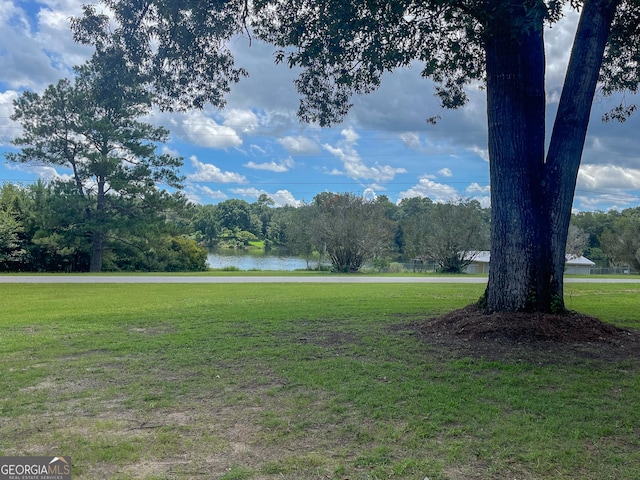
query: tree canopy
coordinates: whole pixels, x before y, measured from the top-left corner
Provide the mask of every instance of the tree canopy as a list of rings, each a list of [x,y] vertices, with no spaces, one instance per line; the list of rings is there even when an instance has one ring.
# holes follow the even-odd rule
[[[423,65],[422,75],[434,81],[436,93],[446,108],[458,108],[466,102],[465,86],[474,81],[486,81],[486,40],[494,36],[518,35],[529,29],[552,25],[561,19],[566,8],[584,10],[586,4],[594,4],[597,10],[608,6],[614,10],[600,77],[604,94],[625,91],[637,92],[640,73],[639,6],[637,0],[574,0],[511,2],[500,0],[484,2],[437,0],[426,3],[414,0],[361,2],[337,0],[305,0],[292,2],[285,0],[221,0],[212,2],[168,0],[164,1],[102,0],[110,14],[100,11],[97,5],[84,5],[83,16],[72,19],[75,41],[94,45],[100,51],[117,50],[144,75],[140,78],[152,84],[159,104],[167,108],[199,108],[208,103],[221,107],[232,84],[250,73],[236,64],[227,42],[238,35],[255,36],[276,45],[276,61],[303,68],[296,84],[301,94],[300,116],[324,124],[340,121],[350,108],[349,99],[354,94],[369,93],[380,85],[382,74],[418,61]],[[637,106],[622,104],[615,112],[625,115],[633,112]],[[119,26],[113,30],[111,16]]]

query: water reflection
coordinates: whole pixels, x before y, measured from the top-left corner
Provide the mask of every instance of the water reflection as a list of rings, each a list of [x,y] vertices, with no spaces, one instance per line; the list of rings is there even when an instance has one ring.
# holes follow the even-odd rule
[[[210,250],[207,258],[207,262],[210,268],[217,269],[223,269],[227,267],[234,267],[241,270],[291,271],[307,269],[307,263],[304,259],[284,254],[271,253],[266,253],[262,251],[249,251],[225,249]],[[315,262],[310,263],[313,269]]]

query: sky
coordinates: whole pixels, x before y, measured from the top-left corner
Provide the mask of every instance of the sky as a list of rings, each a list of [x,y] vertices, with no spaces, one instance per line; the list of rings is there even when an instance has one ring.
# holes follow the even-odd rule
[[[485,95],[480,87],[469,90],[470,104],[457,111],[441,111],[430,82],[420,77],[420,64],[386,75],[376,93],[352,99],[355,107],[340,125],[324,129],[300,122],[296,116],[299,98],[294,86],[295,73],[283,65],[273,64],[273,47],[239,37],[230,44],[238,65],[246,68],[251,75],[232,87],[224,110],[206,107],[202,110],[179,113],[153,112],[144,121],[169,129],[171,138],[161,149],[184,158],[185,195],[196,204],[214,204],[234,197],[253,203],[263,193],[271,197],[278,206],[309,202],[320,192],[364,194],[370,190],[397,203],[406,198],[420,196],[443,202],[471,197],[490,207]],[[40,2],[0,0],[0,182],[28,184],[40,178],[47,180],[70,173],[60,168],[20,165],[7,162],[3,153],[14,151],[10,140],[20,135],[20,125],[12,121],[13,102],[25,89],[41,93],[47,86],[72,75],[72,66],[81,64],[91,56],[91,48],[73,43],[68,18],[79,15],[82,2],[75,0],[45,0]],[[625,123],[602,123],[601,116],[616,104],[615,100],[596,95],[575,196],[574,211],[618,210],[640,206],[640,117],[638,113]],[[547,129],[550,133],[577,20],[571,13],[545,33],[547,48]],[[425,120],[437,114],[442,117],[435,127]],[[628,94],[627,103],[640,102]]]

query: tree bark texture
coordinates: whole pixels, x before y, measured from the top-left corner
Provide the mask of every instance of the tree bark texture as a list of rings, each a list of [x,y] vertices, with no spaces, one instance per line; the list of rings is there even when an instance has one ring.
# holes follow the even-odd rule
[[[619,0],[587,0],[584,5],[569,64],[547,155],[545,184],[548,190],[548,198],[550,202],[551,236],[554,269],[552,279],[557,284],[553,288],[557,291],[558,298],[563,298],[563,280],[566,244],[577,177],[588,127],[594,95],[602,62],[603,55]]]
[[[534,308],[544,300],[536,297],[536,291],[546,292],[543,286],[548,267],[549,250],[543,198],[543,193],[540,188],[544,163],[545,113],[544,71],[545,65],[542,18],[527,20],[525,8],[513,10],[508,17],[502,16],[489,27],[485,48],[487,63],[487,104],[492,212],[491,233],[491,266],[485,299],[487,311],[516,311]]]
[[[584,5],[569,65],[546,160],[545,155],[545,112],[543,19],[528,15],[524,8],[510,10],[507,23],[503,15],[500,19],[501,25],[490,25],[485,46],[487,61],[487,102],[492,212],[491,251],[491,269],[484,299],[486,311],[560,311],[564,309],[563,286],[566,240],[577,177],[593,99],[604,50],[615,11],[619,0],[587,0]]]

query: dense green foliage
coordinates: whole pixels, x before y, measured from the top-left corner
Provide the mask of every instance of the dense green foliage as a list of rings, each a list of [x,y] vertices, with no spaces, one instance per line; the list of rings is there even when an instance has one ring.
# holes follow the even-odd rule
[[[54,182],[50,184],[38,183],[24,187],[7,183],[0,187],[0,271],[12,271],[81,272],[89,270],[92,246],[91,235],[86,225],[85,204],[78,196],[73,186],[63,182]],[[113,228],[106,240],[102,269],[106,271],[182,271],[205,270],[207,251],[191,237],[190,221],[194,208],[186,203],[181,197],[158,193],[152,198],[147,198],[144,204],[113,199],[113,204],[122,210],[117,230]],[[146,208],[153,199],[156,208]]]
[[[614,216],[611,225],[604,230],[600,238],[602,247],[604,251],[614,264],[619,265],[627,265],[636,270],[640,270],[640,208],[634,208],[625,210]]]
[[[253,248],[258,243],[266,249],[278,248],[307,259],[309,269],[317,265],[310,260],[329,260],[336,271],[357,271],[366,261],[383,270],[392,261],[410,262],[413,258],[435,263],[440,271],[454,273],[463,271],[473,251],[488,250],[489,210],[470,200],[438,204],[427,198],[408,198],[394,205],[384,195],[368,202],[352,194],[322,193],[307,205],[277,207],[269,197],[263,195],[254,203],[233,199],[214,205],[191,205],[179,196],[158,195],[158,211],[129,207],[127,222],[123,220],[116,236],[113,231],[108,240],[103,269],[109,271],[178,271],[202,270],[206,268],[206,248],[214,246],[234,249]],[[84,212],[71,185],[57,182],[47,185],[41,182],[25,187],[6,182],[0,189],[0,271],[88,271],[91,247],[90,235],[82,230]],[[640,271],[638,235],[640,208],[616,212],[580,212],[572,217],[567,253],[586,256],[600,267],[631,267],[632,271]]]
[[[473,252],[489,249],[489,211],[482,208],[478,202],[472,200],[455,203],[433,203],[428,199],[417,198],[406,201],[414,204],[407,210],[414,210],[403,214],[403,218],[400,224],[403,230],[406,251],[413,258],[417,258],[421,260],[436,260],[440,270],[447,273],[460,273],[473,261]]]
[[[354,272],[359,270],[367,260],[382,256],[389,251],[393,237],[394,225],[386,216],[383,208],[384,202],[378,200],[371,202],[355,195],[344,194],[322,193],[315,197],[312,207],[314,211],[313,219],[308,226],[311,230],[313,242],[317,249],[321,249],[326,252],[334,269],[341,272]]]

